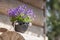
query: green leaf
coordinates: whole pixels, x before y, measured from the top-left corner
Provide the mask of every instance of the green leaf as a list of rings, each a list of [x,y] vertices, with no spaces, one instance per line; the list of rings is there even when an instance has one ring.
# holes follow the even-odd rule
[[[31,21],[30,17],[26,16],[28,17],[24,18],[24,22],[31,22]]]
[[[11,19],[11,23],[12,22],[16,21],[16,18],[15,17],[11,17],[10,21]]]

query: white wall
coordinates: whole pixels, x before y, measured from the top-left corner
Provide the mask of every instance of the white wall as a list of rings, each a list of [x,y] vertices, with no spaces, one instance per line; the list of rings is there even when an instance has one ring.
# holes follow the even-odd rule
[[[36,26],[33,25],[29,27],[28,28],[26,32],[28,34],[35,36],[40,37],[40,35],[43,35],[43,28]]]

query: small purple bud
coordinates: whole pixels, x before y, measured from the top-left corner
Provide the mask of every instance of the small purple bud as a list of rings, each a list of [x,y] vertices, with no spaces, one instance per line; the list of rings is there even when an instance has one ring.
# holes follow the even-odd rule
[[[18,10],[18,13],[24,12],[26,10],[24,9],[20,6]]]
[[[25,9],[27,8],[26,5],[22,5],[22,8]]]
[[[15,9],[10,9],[8,12],[10,17],[11,16],[17,16],[16,11],[17,13],[17,9],[13,8]]]

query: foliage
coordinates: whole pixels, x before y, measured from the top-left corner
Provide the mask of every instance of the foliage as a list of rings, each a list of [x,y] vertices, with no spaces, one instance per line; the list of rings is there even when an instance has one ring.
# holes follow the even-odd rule
[[[51,27],[51,31],[48,31],[47,36],[48,34],[49,40],[54,40],[52,38],[56,37],[60,35],[60,0],[51,0],[47,2],[47,8],[51,16],[50,17],[48,16],[47,24],[48,28]],[[56,40],[56,39],[55,38],[55,40]]]

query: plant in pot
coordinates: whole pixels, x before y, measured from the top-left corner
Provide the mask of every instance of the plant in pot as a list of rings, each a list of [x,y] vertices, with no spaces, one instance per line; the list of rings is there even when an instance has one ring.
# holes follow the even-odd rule
[[[32,18],[34,18],[33,10],[32,9],[28,9],[24,4],[23,6],[19,6],[16,8],[10,9],[9,8],[8,13],[10,17],[10,21],[11,20],[13,26],[15,26],[15,31],[24,33],[27,29],[29,25],[30,22],[31,24]]]

